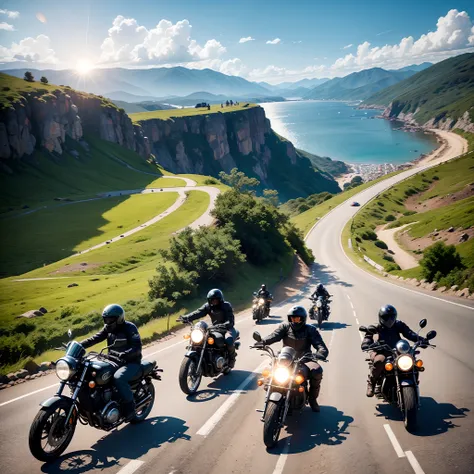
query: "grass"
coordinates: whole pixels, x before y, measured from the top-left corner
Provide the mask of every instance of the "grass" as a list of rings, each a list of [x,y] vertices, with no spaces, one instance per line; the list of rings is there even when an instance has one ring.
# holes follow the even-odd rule
[[[468,143],[468,151],[474,151],[474,133],[467,132],[463,130],[459,129],[458,129],[453,130],[453,131],[464,138],[465,138]]]
[[[328,212],[358,193],[383,180],[396,175],[402,171],[396,171],[398,172],[391,173],[372,181],[367,182],[357,187],[336,195],[330,199],[292,218],[291,221],[306,235],[316,221],[325,216]]]
[[[201,115],[206,115],[218,113],[226,113],[249,109],[247,108],[257,107],[257,104],[250,104],[245,102],[240,105],[221,108],[221,104],[211,106],[210,111],[206,108],[186,108],[180,109],[158,110],[154,111],[130,114],[129,115],[131,119],[134,123],[146,120],[155,119],[167,120],[173,118]],[[244,107],[247,104],[249,106]]]

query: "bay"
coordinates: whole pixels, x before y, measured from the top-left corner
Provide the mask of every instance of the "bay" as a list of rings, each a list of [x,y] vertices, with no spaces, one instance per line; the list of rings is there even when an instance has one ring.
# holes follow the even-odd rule
[[[382,111],[374,110],[358,110],[355,105],[341,102],[319,101],[288,101],[284,102],[261,104],[275,131],[292,142],[296,147],[319,156],[327,156],[333,159],[355,164],[378,164],[385,163],[400,164],[414,160],[421,154],[428,154],[437,147],[437,141],[433,136],[420,132],[411,132],[396,130],[402,124],[375,117]]]

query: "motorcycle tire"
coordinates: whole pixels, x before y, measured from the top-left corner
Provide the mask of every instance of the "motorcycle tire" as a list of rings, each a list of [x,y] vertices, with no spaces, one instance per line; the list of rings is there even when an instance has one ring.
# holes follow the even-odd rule
[[[322,311],[318,311],[318,325],[319,329],[321,329],[323,321],[323,315]]]
[[[267,448],[272,448],[277,444],[281,430],[280,417],[280,413],[283,406],[281,402],[277,402],[269,401],[265,412],[264,421],[263,437],[264,443]]]
[[[404,424],[407,431],[411,432],[415,430],[417,422],[417,410],[418,410],[416,398],[415,387],[413,386],[403,386],[402,389],[402,393],[404,405],[403,416],[404,414]]]
[[[151,395],[151,399],[144,407],[140,408],[140,411],[136,413],[135,417],[129,422],[132,424],[137,424],[143,422],[147,417],[150,413],[153,407],[155,399],[155,387],[151,381],[147,386],[147,394]]]
[[[70,403],[64,402],[54,406],[41,408],[32,423],[29,434],[29,446],[31,454],[40,461],[48,463],[56,460],[68,447],[73,437],[76,427],[77,420],[74,419],[63,439],[57,447],[47,453],[42,445],[44,440],[43,431],[46,427],[48,423],[50,424],[47,438],[49,443],[49,438],[53,436],[52,430],[55,426],[59,427],[62,421],[59,417],[52,421],[49,420],[57,413],[57,416],[65,419],[70,410]]]
[[[179,373],[179,383],[181,390],[187,395],[195,394],[199,387],[202,378],[202,374],[198,375],[194,384],[190,387],[188,383],[188,378],[190,370],[195,369],[197,365],[195,360],[187,357],[185,357],[182,362]]]

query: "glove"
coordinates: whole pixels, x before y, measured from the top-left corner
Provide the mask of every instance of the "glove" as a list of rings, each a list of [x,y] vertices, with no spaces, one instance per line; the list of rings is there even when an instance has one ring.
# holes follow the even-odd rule
[[[421,337],[419,342],[421,346],[425,346],[429,345],[429,340],[425,338]]]
[[[265,345],[266,344],[262,341],[258,342],[255,342],[254,347],[259,348],[263,348]]]
[[[179,322],[188,323],[189,321],[189,317],[185,315],[180,317],[176,320]]]
[[[361,347],[361,348],[363,351],[368,349],[369,347],[369,345],[367,344],[363,344]]]

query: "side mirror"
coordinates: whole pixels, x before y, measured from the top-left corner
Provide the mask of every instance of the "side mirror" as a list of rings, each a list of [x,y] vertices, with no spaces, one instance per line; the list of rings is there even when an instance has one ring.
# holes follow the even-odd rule
[[[419,325],[421,329],[422,327],[422,329],[426,327],[427,323],[427,319],[423,319],[421,321],[420,319]]]
[[[430,340],[435,338],[437,336],[437,332],[435,330],[431,330],[431,332],[430,330],[426,336],[426,339]]]
[[[359,331],[364,332],[366,333],[367,331],[367,327],[365,326],[359,326]]]
[[[257,294],[257,292],[253,292],[253,295],[256,296]]]
[[[261,342],[262,340],[261,336],[260,335],[256,330],[253,334],[253,339],[258,342]]]
[[[367,330],[370,334],[374,335],[378,333],[378,330],[376,326],[374,325],[370,325],[367,329]]]
[[[71,329],[70,330],[69,328],[67,333],[70,340],[71,340],[73,335]]]

